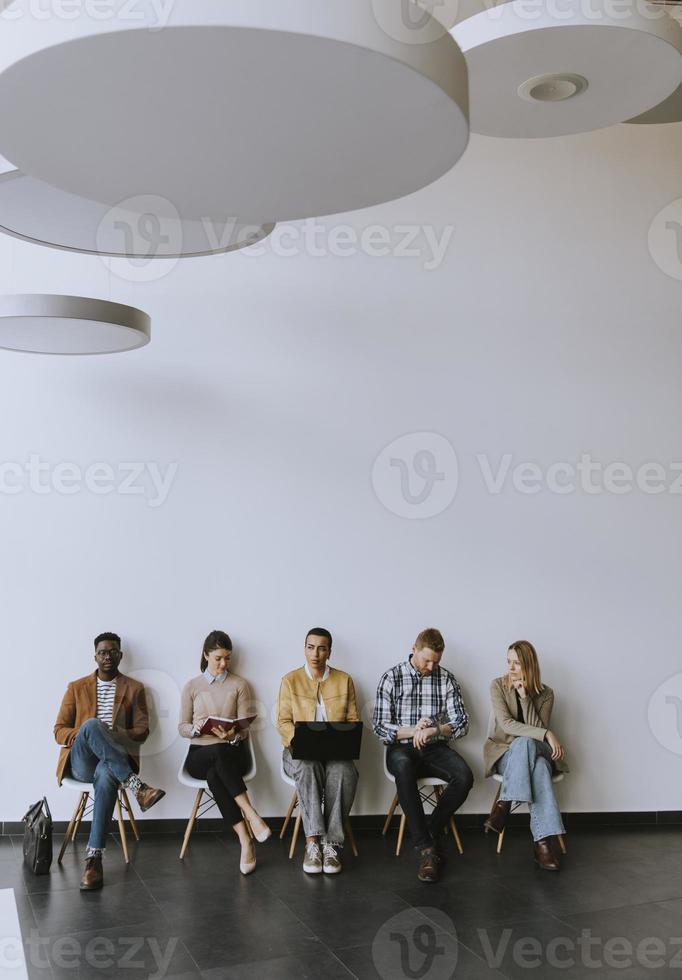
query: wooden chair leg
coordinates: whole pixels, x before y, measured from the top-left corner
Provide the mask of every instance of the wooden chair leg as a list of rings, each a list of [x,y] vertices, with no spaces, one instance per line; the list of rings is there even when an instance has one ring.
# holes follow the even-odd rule
[[[406,818],[404,812],[401,817],[396,850],[396,856],[399,856],[401,851],[405,831],[406,823]]]
[[[356,858],[359,856],[356,839],[351,824],[350,819],[346,823],[346,833],[348,837],[350,843],[353,854]]]
[[[558,840],[562,851],[564,855],[567,853],[564,835],[558,835]]]
[[[394,797],[388,812],[382,831],[382,835],[386,835],[387,832],[395,812],[398,802],[398,797],[397,792]]]
[[[297,813],[294,825],[291,844],[289,852],[289,860],[293,859],[301,824],[302,818],[300,808],[298,813]]]
[[[503,844],[506,831],[505,827],[498,836],[497,852],[499,855],[502,851]]]
[[[121,787],[120,792],[124,808],[128,815],[128,818],[136,840],[139,841],[140,839],[137,822],[130,804],[125,788]]]
[[[189,842],[197,817],[197,815],[203,794],[203,789],[199,789],[197,793],[191,815],[188,821],[180,853],[180,860],[184,858]]]
[[[129,857],[127,843],[127,837],[120,798],[117,795],[116,804],[117,817],[122,848],[126,865],[129,864]]]
[[[73,811],[72,816],[65,834],[58,858],[58,864],[61,864],[63,857],[70,842],[72,841],[73,831],[76,821],[77,815],[80,809],[82,798],[82,793]]]
[[[460,836],[455,820],[452,815],[450,818],[450,827],[458,850],[460,855],[464,854],[463,853],[463,848]]]
[[[292,817],[293,812],[295,808],[297,801],[297,793],[295,792],[293,796],[286,815],[280,834],[280,839],[284,839],[285,834]]]
[[[89,792],[82,792],[77,812],[75,825],[72,834],[72,841],[74,841],[79,830],[80,826],[89,798]]]

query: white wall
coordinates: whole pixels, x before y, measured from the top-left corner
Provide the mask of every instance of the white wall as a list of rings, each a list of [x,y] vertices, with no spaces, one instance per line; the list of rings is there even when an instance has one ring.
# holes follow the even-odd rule
[[[665,494],[487,492],[476,456],[485,453],[495,468],[504,454],[545,467],[589,454],[601,462],[681,461],[682,285],[658,269],[646,243],[650,224],[660,209],[681,196],[682,127],[619,127],[574,138],[524,142],[473,138],[468,153],[451,175],[409,199],[323,224],[455,226],[451,244],[440,268],[425,270],[428,257],[237,255],[187,261],[146,285],[109,275],[102,262],[0,239],[1,290],[75,292],[139,304],[153,315],[153,344],[141,352],[99,360],[0,355],[1,461],[106,462],[178,462],[177,478],[165,503],[153,509],[145,496],[0,492],[2,703],[1,819],[18,820],[29,803],[47,791],[55,818],[66,819],[75,801],[55,786],[52,725],[66,682],[92,669],[92,636],[109,628],[124,635],[126,672],[153,669],[162,718],[143,774],[170,791],[152,816],[186,816],[191,795],[175,783],[184,746],[175,734],[177,690],[196,669],[203,636],[214,627],[229,630],[240,652],[236,664],[268,707],[273,704],[281,674],[301,663],[303,637],[310,624],[326,625],[335,633],[334,663],[353,672],[363,702],[371,701],[379,673],[407,654],[418,629],[435,624],[447,637],[446,662],[462,683],[474,723],[461,748],[478,776],[465,810],[483,812],[492,798],[481,764],[490,679],[503,671],[508,642],[527,636],[541,652],[545,678],[557,691],[556,728],[567,744],[572,773],[561,791],[565,810],[679,809],[679,758],[656,741],[648,725],[648,701],[661,682],[679,670],[681,497]],[[441,434],[458,453],[460,484],[452,506],[428,520],[408,520],[388,510],[372,489],[372,464],[387,443],[413,432]],[[270,724],[259,737],[258,805],[266,815],[283,814],[289,796],[278,775],[278,737]],[[378,813],[389,801],[377,742],[366,734],[357,812]],[[380,495],[396,507],[398,469],[379,475]],[[667,744],[680,748],[669,722]]]

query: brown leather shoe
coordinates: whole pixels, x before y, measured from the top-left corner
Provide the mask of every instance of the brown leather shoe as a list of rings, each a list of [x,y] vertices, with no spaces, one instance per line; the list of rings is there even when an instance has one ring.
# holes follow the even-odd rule
[[[96,890],[103,887],[103,868],[101,856],[95,856],[86,859],[84,872],[80,882],[80,890]]]
[[[508,816],[511,810],[512,802],[510,801],[496,800],[489,817],[484,821],[484,827],[486,832],[493,831],[499,834],[505,829]]]
[[[166,795],[164,790],[153,788],[142,782],[140,790],[136,794],[136,799],[138,804],[143,812],[147,811]]]
[[[560,864],[552,846],[552,838],[544,838],[534,843],[535,860],[541,869],[551,871],[560,871]]]
[[[420,851],[421,858],[418,873],[418,879],[423,882],[436,883],[439,878],[439,871],[440,859],[435,847],[428,847]]]

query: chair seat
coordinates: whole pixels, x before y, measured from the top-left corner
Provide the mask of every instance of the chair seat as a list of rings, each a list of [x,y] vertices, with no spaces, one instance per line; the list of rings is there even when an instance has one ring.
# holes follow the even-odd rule
[[[562,772],[552,775],[552,783],[558,783],[564,780],[566,774]],[[492,777],[495,781],[502,782],[503,778],[502,774],[497,773],[493,773]]]
[[[71,776],[63,775],[61,785],[82,792],[87,792],[94,793],[94,784],[90,782],[84,782],[77,780]]]

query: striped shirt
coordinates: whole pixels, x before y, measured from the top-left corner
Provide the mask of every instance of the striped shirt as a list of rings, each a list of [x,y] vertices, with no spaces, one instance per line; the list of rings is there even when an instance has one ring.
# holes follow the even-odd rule
[[[116,692],[116,678],[110,681],[103,681],[97,676],[97,718],[101,721],[103,725],[109,729],[113,729],[113,715],[114,703]]]
[[[435,724],[446,724],[452,727],[452,738],[464,737],[469,731],[469,718],[464,705],[459,684],[450,672],[439,665],[434,668],[431,674],[420,675],[413,665],[411,659],[406,662],[399,664],[385,673],[379,682],[373,716],[373,728],[376,735],[386,744],[395,743],[398,729],[414,727],[422,717],[431,718]],[[445,736],[437,736],[433,739],[447,740]]]

